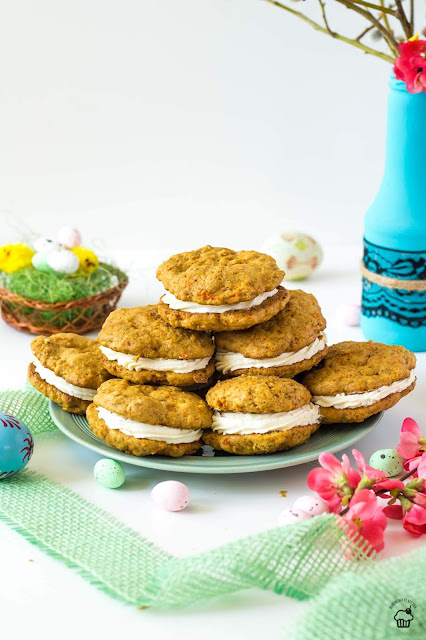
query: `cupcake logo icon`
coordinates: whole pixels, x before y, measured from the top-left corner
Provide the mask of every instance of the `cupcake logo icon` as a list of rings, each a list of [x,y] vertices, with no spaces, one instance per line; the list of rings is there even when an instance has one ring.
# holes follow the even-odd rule
[[[407,598],[399,598],[392,603],[389,608],[391,609],[395,622],[398,628],[409,628],[414,618],[414,611],[416,608],[416,604],[411,600]]]
[[[413,618],[412,611],[410,607],[406,608],[408,609],[402,610],[404,609],[398,610],[394,616],[398,628],[408,628],[410,625]]]

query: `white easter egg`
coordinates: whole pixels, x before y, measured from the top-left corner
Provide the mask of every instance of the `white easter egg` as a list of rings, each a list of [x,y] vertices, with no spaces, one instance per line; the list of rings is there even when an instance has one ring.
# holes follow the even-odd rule
[[[303,511],[307,513],[311,516],[314,516],[329,512],[329,509],[326,503],[320,498],[316,496],[312,495],[306,495],[298,498],[294,503],[293,508],[299,510]]]
[[[278,525],[281,526],[292,524],[308,519],[313,516],[305,511],[294,508],[289,509],[285,509],[280,515],[278,519]]]
[[[58,250],[54,250],[48,253],[46,260],[48,265],[53,271],[61,273],[70,274],[74,273],[78,269],[79,265],[79,261],[76,255],[69,251],[65,249],[60,249]]]
[[[81,245],[82,240],[80,232],[77,229],[70,226],[63,226],[59,231],[57,235],[57,239],[59,243],[69,249],[71,249]]]
[[[309,276],[320,265],[323,256],[322,249],[315,239],[303,233],[296,231],[289,231],[267,239],[263,245],[262,250],[273,257],[281,270],[285,271],[287,280],[300,280]]]
[[[60,244],[54,240],[46,237],[42,237],[37,239],[34,243],[34,248],[36,252],[41,252],[46,253],[51,251],[55,249],[60,249]]]

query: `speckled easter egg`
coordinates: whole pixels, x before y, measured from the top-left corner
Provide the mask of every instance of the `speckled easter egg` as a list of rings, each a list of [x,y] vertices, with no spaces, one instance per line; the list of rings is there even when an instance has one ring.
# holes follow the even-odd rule
[[[115,489],[121,487],[125,480],[125,473],[122,465],[117,461],[110,459],[101,459],[96,464],[94,468],[94,476],[97,482],[106,488]]]
[[[294,503],[293,508],[299,511],[303,511],[307,513],[311,516],[321,515],[321,514],[330,512],[326,503],[320,498],[316,496],[312,495],[306,495],[298,498]]]
[[[25,467],[33,454],[33,439],[30,431],[26,425],[20,420],[8,414],[0,413],[0,479],[8,478]]]
[[[57,238],[58,242],[67,248],[70,249],[74,248],[80,245],[82,240],[80,232],[77,229],[70,226],[64,226],[58,231]]]
[[[162,509],[173,512],[183,510],[188,506],[190,499],[190,493],[188,487],[179,481],[164,481],[154,486],[151,493],[153,501]]]
[[[311,237],[303,233],[296,231],[283,232],[281,235],[269,238],[264,244],[262,248],[264,252],[272,256],[276,261],[279,267],[286,272],[286,280],[299,280],[304,279],[310,275],[321,263],[323,254],[320,245]]]
[[[298,509],[294,508],[283,510],[280,515],[278,519],[278,525],[281,526],[292,524],[314,517],[307,512],[300,509]]]
[[[70,251],[66,249],[60,249],[58,250],[54,250],[48,253],[46,259],[47,265],[54,271],[59,273],[70,274],[74,273],[78,269],[79,265],[79,261],[77,257]]]
[[[355,327],[360,325],[361,309],[360,304],[354,304],[342,303],[337,306],[336,311],[336,318],[339,324],[345,326]]]
[[[403,471],[403,465],[404,459],[396,449],[381,449],[373,453],[369,462],[370,466],[386,473],[388,477],[394,477]]]

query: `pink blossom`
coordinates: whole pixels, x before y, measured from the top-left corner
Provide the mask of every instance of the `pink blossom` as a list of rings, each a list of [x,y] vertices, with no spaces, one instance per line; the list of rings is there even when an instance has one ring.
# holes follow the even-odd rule
[[[324,453],[319,456],[319,462],[322,468],[316,468],[309,472],[307,479],[307,483],[310,489],[318,493],[321,498],[326,502],[331,512],[338,513],[342,507],[342,499],[347,502],[357,486],[360,480],[360,474],[350,467],[348,458],[344,453],[341,464],[336,457],[329,453]]]
[[[402,80],[406,83],[407,89],[410,93],[418,93],[426,91],[426,40],[415,39],[411,39],[407,42],[399,44],[399,55],[394,64],[394,72],[397,79]]]
[[[369,543],[374,550],[378,552],[384,548],[384,534],[387,524],[387,520],[382,508],[378,504],[377,498],[373,490],[367,489],[362,489],[353,495],[349,503],[349,511],[343,516],[343,520],[349,525],[351,537],[360,533]]]

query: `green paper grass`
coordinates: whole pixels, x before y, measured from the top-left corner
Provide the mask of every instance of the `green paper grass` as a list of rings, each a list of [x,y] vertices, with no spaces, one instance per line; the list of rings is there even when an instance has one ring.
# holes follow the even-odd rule
[[[0,285],[14,293],[38,301],[52,303],[69,301],[89,297],[107,290],[117,285],[125,275],[117,269],[104,263],[100,263],[97,269],[92,273],[88,275],[80,271],[70,275],[53,272],[44,272],[28,267],[9,274],[0,273]]]

